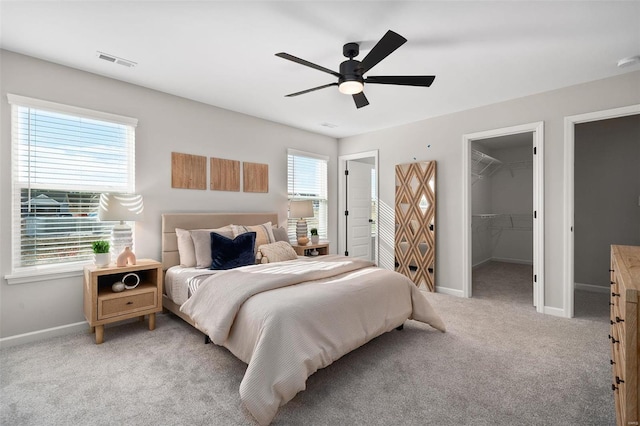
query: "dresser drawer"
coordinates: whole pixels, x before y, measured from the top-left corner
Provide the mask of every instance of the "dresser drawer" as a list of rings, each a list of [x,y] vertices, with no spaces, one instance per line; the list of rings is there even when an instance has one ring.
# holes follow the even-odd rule
[[[130,294],[123,293],[117,297],[101,298],[98,299],[98,320],[105,319],[153,309],[157,307],[157,292],[155,288],[151,288],[146,290]]]

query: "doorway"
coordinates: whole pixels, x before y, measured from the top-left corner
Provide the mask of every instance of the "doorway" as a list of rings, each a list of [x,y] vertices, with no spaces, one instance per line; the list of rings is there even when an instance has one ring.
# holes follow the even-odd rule
[[[378,263],[378,225],[377,221],[378,209],[378,150],[354,154],[339,156],[339,200],[338,253],[349,256],[363,258]]]
[[[527,135],[522,137],[530,139],[532,177],[531,182],[531,211],[527,213],[504,215],[492,211],[488,212],[488,216],[478,220],[489,220],[498,222],[496,228],[503,226],[518,227],[526,228],[529,222],[532,233],[532,266],[533,304],[538,312],[544,312],[544,158],[544,126],[542,122],[538,122],[517,126],[463,135],[463,222],[463,234],[462,267],[466,269],[463,278],[463,297],[472,297],[472,269],[473,265],[472,216],[473,195],[472,190],[474,179],[479,179],[478,173],[474,173],[474,161],[479,161],[474,155],[473,143],[480,144],[484,141],[499,140],[503,143],[509,140],[518,140],[519,136],[513,135]]]
[[[473,141],[471,145],[472,161],[472,208],[471,231],[472,247],[472,291],[473,297],[500,299],[518,304],[524,307],[533,305],[533,146],[533,132],[527,132]]]
[[[564,182],[565,200],[564,247],[563,311],[563,317],[573,317],[575,313],[575,269],[576,265],[575,250],[575,234],[574,229],[575,223],[576,193],[575,183],[576,175],[575,166],[576,156],[575,152],[576,126],[580,124],[625,117],[640,114],[640,105],[631,105],[631,106],[565,117],[564,147],[565,155],[565,178]],[[640,204],[640,200],[634,199],[634,203]]]

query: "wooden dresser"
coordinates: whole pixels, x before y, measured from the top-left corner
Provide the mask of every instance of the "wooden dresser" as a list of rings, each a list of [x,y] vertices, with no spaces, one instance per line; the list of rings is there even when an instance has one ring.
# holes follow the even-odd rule
[[[639,425],[639,416],[640,394],[638,376],[640,366],[638,358],[640,338],[639,316],[640,288],[640,247],[611,245],[611,319],[611,331],[610,336],[612,357],[611,362],[613,374],[612,379],[612,389],[614,393],[617,422],[617,426]]]

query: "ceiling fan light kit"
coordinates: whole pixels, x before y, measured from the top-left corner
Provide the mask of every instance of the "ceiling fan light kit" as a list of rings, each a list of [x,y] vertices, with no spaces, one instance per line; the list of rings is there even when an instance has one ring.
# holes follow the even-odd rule
[[[365,107],[369,103],[363,91],[365,83],[429,87],[433,82],[436,76],[369,76],[365,79],[364,74],[392,53],[408,40],[394,32],[389,30],[377,43],[361,62],[354,59],[359,53],[359,45],[355,43],[348,43],[343,46],[343,55],[349,59],[340,64],[340,73],[283,52],[275,54],[279,57],[332,75],[338,78],[338,82],[331,83],[286,95],[286,97],[293,97],[337,85],[340,92],[344,94],[352,95],[357,108]]]

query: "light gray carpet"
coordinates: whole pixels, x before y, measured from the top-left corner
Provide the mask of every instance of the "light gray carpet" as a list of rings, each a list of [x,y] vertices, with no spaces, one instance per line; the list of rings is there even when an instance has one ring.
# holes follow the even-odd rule
[[[307,389],[281,408],[273,424],[288,425],[615,425],[610,378],[608,334],[608,300],[606,294],[577,293],[575,319],[565,319],[537,314],[531,304],[530,286],[525,284],[531,267],[490,263],[474,270],[474,298],[468,300],[440,294],[427,295],[449,328],[444,334],[410,320],[402,331],[388,332],[308,378]],[[255,425],[240,403],[238,389],[246,366],[223,348],[204,344],[202,335],[174,316],[158,315],[156,331],[149,332],[143,324],[134,322],[105,329],[105,344],[95,346],[92,334],[84,333],[1,350],[0,424],[8,425]]]

